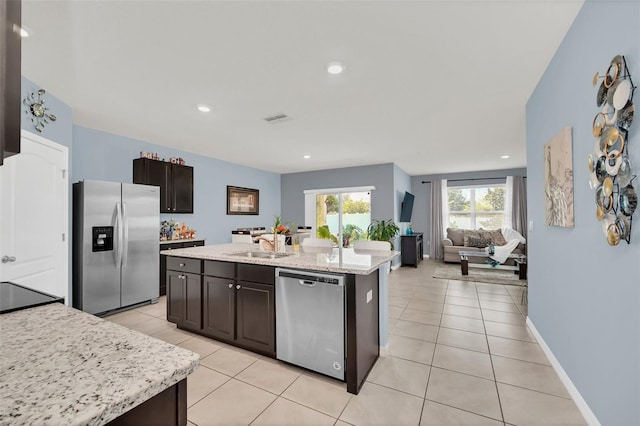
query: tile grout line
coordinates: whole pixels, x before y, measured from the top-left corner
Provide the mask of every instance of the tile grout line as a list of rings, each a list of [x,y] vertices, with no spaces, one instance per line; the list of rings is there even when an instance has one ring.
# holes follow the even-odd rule
[[[485,337],[487,342],[487,346],[489,351],[489,357],[494,378],[494,384],[501,414],[502,420],[503,425],[506,423],[499,390],[498,387],[497,376],[496,378],[495,368],[492,356],[491,348],[486,330],[486,326],[484,322],[484,315],[481,310],[481,314],[483,319],[483,327],[485,330]]]

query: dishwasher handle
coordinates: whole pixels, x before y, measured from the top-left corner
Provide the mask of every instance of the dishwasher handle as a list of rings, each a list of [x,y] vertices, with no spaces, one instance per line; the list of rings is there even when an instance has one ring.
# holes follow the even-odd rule
[[[339,275],[321,274],[316,275],[301,273],[297,271],[283,270],[278,270],[277,275],[277,279],[287,278],[296,280],[301,285],[310,286],[308,287],[314,286],[318,283],[336,285],[341,287],[344,286],[344,277]]]

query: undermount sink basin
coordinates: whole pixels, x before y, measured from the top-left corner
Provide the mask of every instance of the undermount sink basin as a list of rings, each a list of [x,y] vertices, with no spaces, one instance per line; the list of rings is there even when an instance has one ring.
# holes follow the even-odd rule
[[[252,258],[274,259],[286,257],[291,255],[291,253],[272,252],[264,251],[251,251],[247,252],[232,253],[233,256]]]

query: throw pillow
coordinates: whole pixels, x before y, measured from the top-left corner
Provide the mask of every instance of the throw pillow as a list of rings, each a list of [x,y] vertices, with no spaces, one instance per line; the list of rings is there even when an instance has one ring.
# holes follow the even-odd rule
[[[464,241],[466,247],[484,248],[490,245],[491,244],[491,240],[487,238],[469,236],[465,236]]]
[[[490,230],[484,231],[485,235],[483,237],[488,238],[494,243],[492,244],[497,245],[501,246],[507,244],[507,242],[504,237],[500,229],[496,230]]]
[[[457,229],[447,228],[447,238],[451,240],[454,246],[463,246],[464,244],[464,238],[463,231],[459,229]]]

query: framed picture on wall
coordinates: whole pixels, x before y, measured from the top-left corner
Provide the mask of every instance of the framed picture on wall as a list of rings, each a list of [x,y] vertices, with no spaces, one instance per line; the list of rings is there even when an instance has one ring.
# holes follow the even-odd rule
[[[259,215],[259,190],[232,186],[227,186],[227,215]]]

